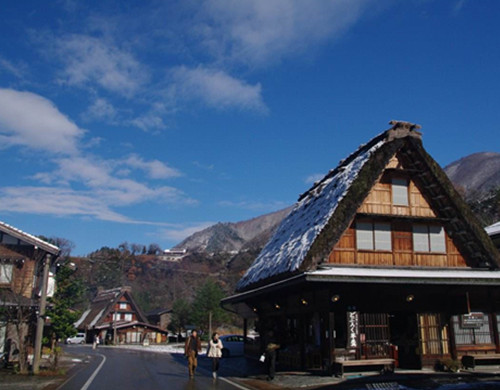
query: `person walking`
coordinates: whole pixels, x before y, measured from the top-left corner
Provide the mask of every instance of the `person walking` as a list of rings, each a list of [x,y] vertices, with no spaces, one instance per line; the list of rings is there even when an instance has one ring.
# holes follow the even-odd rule
[[[265,355],[265,361],[267,365],[267,369],[268,373],[267,380],[271,381],[275,378],[276,364],[276,358],[277,350],[281,347],[276,341],[272,330],[269,334],[268,344],[266,344]]]
[[[208,351],[207,356],[212,359],[212,373],[214,380],[217,378],[217,374],[219,367],[219,361],[222,356],[222,350],[223,346],[222,342],[219,338],[219,335],[215,332],[209,342],[209,347]]]
[[[199,338],[196,330],[193,330],[190,336],[186,339],[185,346],[185,355],[188,359],[188,363],[189,377],[193,379],[197,366],[197,358],[198,354],[201,350],[201,341]]]

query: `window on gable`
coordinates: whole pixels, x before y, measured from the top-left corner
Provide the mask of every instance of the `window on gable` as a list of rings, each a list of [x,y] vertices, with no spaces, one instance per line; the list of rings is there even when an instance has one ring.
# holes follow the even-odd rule
[[[415,252],[430,252],[445,253],[446,251],[445,235],[443,227],[436,225],[431,225],[417,224],[413,226],[413,243]]]
[[[120,303],[119,305],[119,309],[127,309],[127,303]]]
[[[124,319],[127,321],[132,321],[132,315],[131,313],[127,313],[126,315],[125,313]]]
[[[356,222],[356,241],[358,250],[379,250],[388,251],[392,250],[391,227],[390,223],[368,222]]]
[[[0,265],[0,283],[5,284],[10,284],[12,281],[13,268],[13,264],[9,264],[3,263],[1,264]]]
[[[392,178],[392,197],[393,205],[404,206],[409,206],[408,189],[408,183],[407,179],[397,178]]]

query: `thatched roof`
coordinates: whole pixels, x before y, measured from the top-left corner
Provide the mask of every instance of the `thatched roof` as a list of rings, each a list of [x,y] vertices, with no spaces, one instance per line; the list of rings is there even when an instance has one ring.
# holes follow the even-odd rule
[[[76,329],[89,329],[97,327],[103,324],[104,320],[110,312],[114,311],[115,304],[119,301],[122,296],[126,295],[126,299],[130,303],[138,317],[139,321],[143,322],[147,322],[147,319],[133,299],[130,287],[123,287],[100,291],[92,301],[89,308],[82,315],[79,320],[75,324]]]
[[[330,252],[354,218],[358,209],[361,205],[393,156],[397,153],[403,160],[404,166],[411,172],[412,178],[424,191],[430,205],[444,222],[444,226],[470,267],[485,268],[500,268],[499,254],[477,219],[457,192],[442,169],[423,148],[421,137],[416,125],[393,121],[392,128],[380,134],[358,149],[298,199],[297,203],[257,258],[238,283],[237,290],[243,291],[285,278],[301,272],[316,269],[319,264],[327,259]]]

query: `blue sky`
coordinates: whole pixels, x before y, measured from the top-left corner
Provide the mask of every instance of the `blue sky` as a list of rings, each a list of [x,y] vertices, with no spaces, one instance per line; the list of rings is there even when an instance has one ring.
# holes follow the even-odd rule
[[[492,0],[377,0],[287,1],[283,0],[229,1],[62,1],[0,1],[0,154],[3,168],[0,186],[0,219],[32,234],[67,238],[76,244],[73,254],[84,255],[103,246],[115,247],[123,242],[159,245],[167,249],[195,231],[217,222],[244,220],[289,206],[317,179],[360,145],[387,128],[391,118],[421,123],[425,148],[443,166],[474,152],[499,151],[500,41],[500,2]]]

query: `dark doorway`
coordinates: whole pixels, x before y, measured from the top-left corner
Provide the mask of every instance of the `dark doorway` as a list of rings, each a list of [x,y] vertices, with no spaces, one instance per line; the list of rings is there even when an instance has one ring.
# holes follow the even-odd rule
[[[390,321],[391,343],[398,347],[398,362],[400,368],[413,369],[421,369],[422,365],[421,358],[419,354],[419,343],[417,317],[415,313],[407,313],[399,312],[390,315]]]

